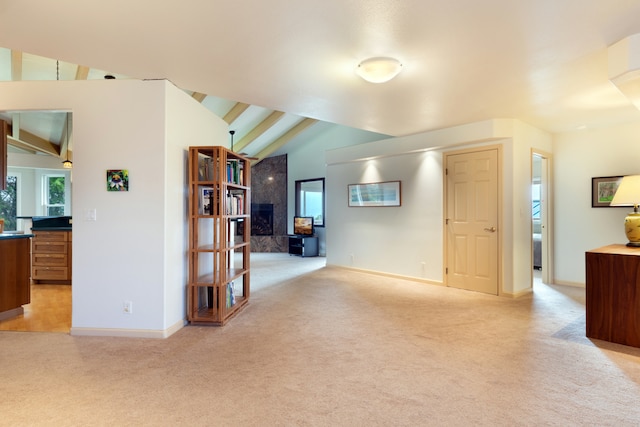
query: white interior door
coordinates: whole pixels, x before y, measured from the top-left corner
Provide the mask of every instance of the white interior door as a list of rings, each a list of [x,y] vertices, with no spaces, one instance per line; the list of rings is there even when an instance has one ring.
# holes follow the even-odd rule
[[[447,240],[446,279],[448,286],[498,295],[498,238],[500,230],[498,230],[498,149],[494,149],[446,155],[446,228]]]

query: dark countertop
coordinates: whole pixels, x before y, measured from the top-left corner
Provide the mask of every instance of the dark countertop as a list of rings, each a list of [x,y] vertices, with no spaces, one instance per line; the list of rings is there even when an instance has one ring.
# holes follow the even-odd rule
[[[32,222],[31,231],[71,231],[72,227],[72,216],[60,216],[58,217],[32,217]]]
[[[21,238],[30,238],[34,236],[32,234],[16,233],[3,233],[1,234],[0,235],[0,240],[18,239]]]

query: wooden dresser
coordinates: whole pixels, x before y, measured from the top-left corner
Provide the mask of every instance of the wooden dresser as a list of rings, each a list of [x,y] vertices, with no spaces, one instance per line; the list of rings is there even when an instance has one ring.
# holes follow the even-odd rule
[[[72,231],[34,231],[32,241],[32,271],[31,275],[34,283],[42,282],[59,281],[71,282],[72,236]]]
[[[640,348],[640,248],[634,248],[619,244],[614,244],[586,252],[586,336],[588,337]]]

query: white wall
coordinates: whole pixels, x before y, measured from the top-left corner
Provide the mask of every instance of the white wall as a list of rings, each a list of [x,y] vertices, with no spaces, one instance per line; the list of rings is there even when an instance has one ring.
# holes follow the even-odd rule
[[[57,110],[70,111],[74,113],[73,223],[73,308],[72,333],[165,337],[182,326],[185,318],[186,294],[186,262],[185,243],[187,239],[184,217],[185,152],[189,144],[198,138],[204,145],[226,144],[227,132],[222,120],[211,113],[166,81],[97,80],[91,81],[15,82],[0,83],[0,110]],[[131,189],[127,192],[106,192],[106,173],[107,169],[129,169]],[[122,308],[124,300],[133,301],[133,314],[124,314]],[[87,220],[91,210],[96,211],[96,221]]]
[[[491,120],[405,137],[388,139],[327,152],[327,174],[328,218],[340,218],[327,228],[327,264],[356,268],[409,277],[435,283],[443,283],[443,181],[442,158],[445,151],[490,144],[499,144],[502,148],[502,180],[501,243],[503,250],[502,268],[500,273],[502,281],[501,294],[518,295],[530,289],[532,269],[530,219],[531,148],[535,146],[550,152],[551,136],[516,120]],[[402,206],[391,208],[348,208],[347,203],[347,183],[402,180]]]
[[[164,265],[165,295],[165,311],[164,328],[169,327],[186,316],[185,284],[188,278],[187,252],[188,244],[188,222],[187,217],[188,179],[186,167],[189,146],[209,146],[214,145],[229,146],[228,124],[174,86],[169,84],[166,93],[166,154],[164,168],[164,175],[165,245]]]
[[[512,222],[505,224],[512,234],[512,239],[506,239],[503,254],[505,258],[505,277],[513,282],[513,292],[517,295],[532,288],[532,220],[531,186],[532,180],[532,150],[542,151],[548,153],[552,153],[552,135],[520,121],[514,121],[514,136],[512,164],[513,169],[504,177],[505,193],[503,201],[506,209],[511,209],[511,216]],[[511,271],[507,270],[511,265]]]
[[[599,129],[555,134],[554,141],[555,209],[555,279],[556,283],[584,286],[586,277],[585,268],[585,251],[615,243],[627,243],[623,225],[625,216],[632,208],[591,208],[591,179],[595,177],[640,174],[640,152],[639,148],[640,120],[638,122]]]
[[[293,218],[295,214],[295,181],[300,180],[326,177],[325,151],[378,140],[387,136],[343,126],[332,125],[328,126],[323,123],[317,123],[311,132],[303,134],[300,138],[300,143],[292,142],[293,148],[287,147],[288,151],[287,155],[288,201],[288,232],[292,234]],[[319,255],[326,255],[326,228],[316,228],[315,232],[319,239]],[[325,216],[325,223],[328,227],[332,225],[332,219]],[[330,199],[326,197],[326,203],[330,203]],[[325,208],[325,215],[328,213]]]

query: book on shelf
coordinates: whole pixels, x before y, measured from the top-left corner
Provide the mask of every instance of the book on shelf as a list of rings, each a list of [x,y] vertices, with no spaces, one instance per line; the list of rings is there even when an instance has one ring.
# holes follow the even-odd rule
[[[227,182],[234,184],[244,185],[244,175],[243,171],[244,167],[243,162],[237,159],[227,159]]]
[[[213,207],[215,206],[214,201],[214,189],[211,187],[200,187],[200,214],[207,215],[213,215]]]
[[[228,283],[227,282],[226,297],[226,308],[230,308],[234,306],[236,302],[235,297],[234,282],[232,281]]]
[[[206,155],[200,154],[198,162],[199,168],[199,173],[198,173],[200,181],[214,181],[218,175],[217,165],[220,164],[218,160]]]
[[[241,191],[230,191],[227,193],[226,214],[229,215],[244,215],[244,193]]]

